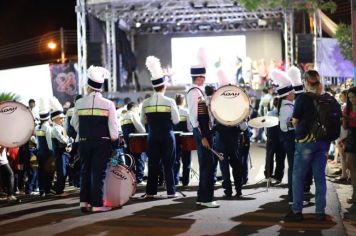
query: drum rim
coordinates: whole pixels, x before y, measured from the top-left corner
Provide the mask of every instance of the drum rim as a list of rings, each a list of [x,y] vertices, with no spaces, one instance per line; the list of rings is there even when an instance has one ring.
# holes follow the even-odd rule
[[[30,131],[33,131],[28,133],[31,133],[31,136],[30,134],[27,140],[22,143],[22,142],[17,143],[19,144],[8,146],[1,144],[1,139],[0,141],[0,145],[4,147],[9,148],[18,147],[26,143],[31,137],[33,132],[34,132],[35,128],[35,122],[32,122]],[[17,101],[14,101],[8,100],[6,101],[2,101],[0,102],[0,106],[6,103],[15,103],[23,108],[28,111],[28,112],[32,118],[33,121],[35,121],[35,119],[32,113],[27,106]]]
[[[129,137],[142,137],[140,136],[144,137],[142,136],[148,136],[148,133],[131,133],[130,132]]]
[[[218,88],[214,94],[212,96],[210,102],[210,107],[212,116],[221,124],[227,126],[235,126],[241,123],[249,116],[250,112],[250,105],[251,101],[250,98],[244,89],[232,84],[226,84],[228,85],[224,85]],[[249,108],[245,115],[242,119],[240,118],[237,120],[232,121],[228,123],[225,121],[224,121],[219,117],[214,116],[214,111],[216,111],[212,109],[214,98],[214,97],[218,96],[216,92],[225,87],[232,87],[236,88],[242,92],[243,92],[244,95],[242,96],[246,96],[246,97],[248,101],[248,108]]]

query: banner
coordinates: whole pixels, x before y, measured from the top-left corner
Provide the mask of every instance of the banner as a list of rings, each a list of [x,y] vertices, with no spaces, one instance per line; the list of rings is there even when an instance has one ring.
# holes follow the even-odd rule
[[[63,104],[68,101],[70,102],[74,101],[75,98],[78,93],[78,74],[75,68],[74,63],[66,63],[64,64],[50,64],[50,68],[51,78],[52,84],[53,96],[57,97],[59,101]]]
[[[351,61],[344,59],[340,51],[339,44],[337,40],[332,38],[317,38],[317,62],[318,70],[321,76],[326,77],[337,77],[352,78],[354,77],[353,70],[353,65]]]

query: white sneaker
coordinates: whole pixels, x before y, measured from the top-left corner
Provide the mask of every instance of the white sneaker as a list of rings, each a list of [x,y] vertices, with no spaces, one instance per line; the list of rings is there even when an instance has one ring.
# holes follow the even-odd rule
[[[92,212],[104,212],[112,210],[112,208],[110,207],[92,207]]]
[[[216,201],[211,201],[213,202],[201,202],[200,205],[203,206],[210,208],[216,208],[220,207],[220,203],[219,205]]]
[[[143,200],[144,199],[155,199],[156,197],[156,195],[150,195],[146,194],[143,196],[138,198],[141,199]]]
[[[80,207],[89,207],[89,206],[88,202],[80,202]]]
[[[9,196],[7,198],[8,201],[15,201],[18,199],[13,195]]]

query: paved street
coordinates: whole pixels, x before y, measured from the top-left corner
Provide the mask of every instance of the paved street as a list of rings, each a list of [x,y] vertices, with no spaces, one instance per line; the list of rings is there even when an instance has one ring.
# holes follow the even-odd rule
[[[192,185],[185,189],[179,189],[187,196],[174,199],[153,200],[149,201],[136,199],[144,193],[144,187],[140,187],[134,198],[121,208],[106,213],[88,214],[82,214],[78,208],[78,190],[69,190],[70,195],[65,198],[51,198],[39,199],[39,197],[24,198],[22,202],[11,205],[3,204],[0,210],[0,235],[128,235],[132,236],[141,235],[278,235],[346,235],[343,223],[351,236],[354,232],[354,222],[353,214],[349,214],[348,206],[345,202],[346,198],[350,193],[351,186],[332,183],[328,180],[327,205],[327,220],[323,222],[316,221],[313,214],[315,209],[313,196],[309,199],[309,203],[304,208],[304,221],[300,223],[284,223],[279,220],[288,212],[286,197],[287,192],[286,183],[286,175],[283,184],[271,187],[267,190],[265,182],[258,182],[263,179],[264,159],[264,145],[254,145],[251,151],[252,167],[248,185],[243,188],[243,197],[238,199],[224,199],[222,187],[217,185],[215,195],[222,207],[215,209],[207,209],[195,205],[197,184],[197,180],[194,176]],[[197,169],[196,160],[193,164],[193,168]],[[160,194],[165,193],[163,189]]]

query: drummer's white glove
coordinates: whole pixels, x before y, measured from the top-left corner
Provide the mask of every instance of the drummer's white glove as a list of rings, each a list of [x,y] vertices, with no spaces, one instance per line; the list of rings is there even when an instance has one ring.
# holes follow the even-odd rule
[[[242,131],[245,131],[248,127],[248,126],[247,122],[243,121],[245,122],[242,122],[239,126]]]

